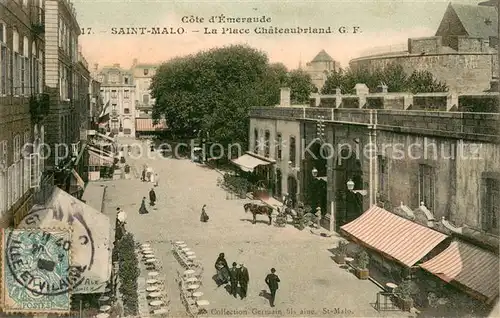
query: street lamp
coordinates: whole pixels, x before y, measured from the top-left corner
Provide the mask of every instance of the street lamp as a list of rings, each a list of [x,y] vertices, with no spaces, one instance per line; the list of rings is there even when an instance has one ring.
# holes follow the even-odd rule
[[[348,190],[354,193],[359,194],[363,196],[365,196],[367,195],[367,191],[365,190],[354,190],[355,183],[354,182],[352,179],[349,179],[347,182],[347,186]]]

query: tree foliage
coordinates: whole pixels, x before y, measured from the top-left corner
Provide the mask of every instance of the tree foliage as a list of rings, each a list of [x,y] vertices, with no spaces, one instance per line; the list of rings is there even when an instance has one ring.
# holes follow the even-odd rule
[[[124,305],[124,311],[126,316],[132,316],[137,314],[138,310],[138,294],[137,289],[138,287],[137,280],[140,274],[139,263],[135,251],[134,236],[130,233],[126,233],[117,244],[117,248],[119,261],[119,270],[120,286],[119,290],[122,297],[122,301]]]
[[[437,81],[429,71],[415,71],[408,76],[401,65],[393,63],[384,68],[372,70],[362,68],[335,72],[330,73],[322,89],[322,94],[334,94],[337,87],[340,88],[343,94],[355,94],[355,85],[359,83],[363,83],[369,88],[370,92],[375,92],[380,84],[385,84],[388,88],[388,92],[430,93],[435,92],[446,92],[448,89],[447,84]]]
[[[238,142],[244,147],[247,142],[249,125],[248,113],[251,106],[270,106],[278,104],[280,99],[280,87],[290,84],[293,95],[298,100],[303,100],[311,81],[309,77],[305,77],[302,73],[293,72],[289,73],[284,64],[270,64],[265,53],[244,45],[234,45],[201,52],[197,54],[173,59],[161,65],[152,81],[151,88],[152,97],[156,100],[153,110],[153,119],[157,120],[164,117],[171,132],[175,135],[181,137],[195,137],[197,132],[201,131],[208,132],[210,140],[225,145]]]

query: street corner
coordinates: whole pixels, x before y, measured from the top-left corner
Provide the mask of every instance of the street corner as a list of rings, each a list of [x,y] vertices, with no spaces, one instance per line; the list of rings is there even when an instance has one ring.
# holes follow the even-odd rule
[[[39,314],[68,314],[70,310],[71,288],[73,279],[71,269],[71,231],[62,229],[13,229],[9,228],[2,231],[2,303],[3,311],[10,314],[34,315]]]

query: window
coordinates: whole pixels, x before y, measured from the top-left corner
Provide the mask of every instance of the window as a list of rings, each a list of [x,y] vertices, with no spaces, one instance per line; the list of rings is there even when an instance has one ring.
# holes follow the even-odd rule
[[[3,168],[5,168],[8,162],[8,151],[7,146],[8,148],[8,143],[5,139],[4,141],[0,142],[0,165],[3,165]]]
[[[499,227],[500,205],[500,180],[493,178],[484,178],[485,191],[484,206],[482,210],[482,226],[484,231],[494,234],[499,234]]]
[[[259,141],[258,137],[259,139],[258,130],[256,129],[254,129],[254,153],[256,153],[257,155],[259,148]]]
[[[128,108],[124,108],[124,112],[125,114],[129,114],[130,113],[130,109]]]
[[[19,96],[21,92],[21,56],[19,50],[19,35],[16,30],[13,30],[13,46],[12,44],[14,54],[13,59],[12,71],[13,79],[14,96]]]
[[[422,201],[429,211],[433,212],[434,204],[435,183],[435,179],[434,171],[433,167],[424,164],[420,164],[419,167],[419,205]]]
[[[379,183],[378,186],[378,190],[382,195],[387,196],[388,194],[388,171],[387,166],[386,157],[382,155],[378,155],[378,179]]]
[[[124,90],[124,97],[125,99],[129,99],[130,97],[130,91],[128,90]]]
[[[143,97],[143,103],[144,105],[148,105],[149,103],[149,96],[148,94],[144,94]]]
[[[277,134],[276,156],[277,160],[281,160],[282,158],[282,134],[280,133]]]
[[[37,55],[36,43],[32,42],[31,66],[31,86],[33,89],[33,93],[35,94],[40,93],[39,88],[39,83],[40,79],[38,75],[39,73],[39,69],[38,71],[39,65]]]
[[[294,167],[296,167],[296,141],[295,137],[291,136],[290,138],[289,157],[289,161],[291,162],[291,166]]]
[[[10,93],[10,89],[9,85],[10,79],[9,80],[10,51],[7,45],[7,39],[6,24],[0,20],[0,95],[6,95]]]
[[[98,82],[102,83],[104,80],[104,76],[102,75],[98,75]],[[102,88],[101,91],[103,91]]]
[[[27,37],[23,37],[23,55],[21,58],[20,81],[21,91],[21,95],[28,96],[29,96],[30,92],[29,68],[29,42]]]
[[[22,158],[23,164],[23,188],[22,192],[24,193],[29,189],[30,175],[30,163],[29,156]],[[23,150],[27,150],[29,149],[30,137],[30,133],[31,132],[27,131],[24,134],[24,145]]]
[[[36,74],[32,75],[37,78],[38,84],[38,91],[40,94],[43,90],[44,77],[43,70],[43,53],[40,49],[38,52],[38,73]]]
[[[145,73],[143,73],[146,77],[149,73],[149,70],[148,69],[144,69],[143,72]]]
[[[118,96],[117,91],[116,90],[112,90],[111,93],[111,98],[117,98]]]
[[[20,160],[21,148],[21,137],[20,135],[16,135],[14,138],[13,158],[13,162],[17,162]]]
[[[271,131],[267,130],[265,132],[265,138],[264,143],[265,141],[264,148],[264,154],[266,158],[269,158],[270,154],[270,132]]]
[[[124,77],[124,84],[128,85],[129,83],[129,78],[128,77]]]
[[[110,79],[111,83],[115,84],[118,83],[118,75],[114,74],[115,75],[112,75]]]

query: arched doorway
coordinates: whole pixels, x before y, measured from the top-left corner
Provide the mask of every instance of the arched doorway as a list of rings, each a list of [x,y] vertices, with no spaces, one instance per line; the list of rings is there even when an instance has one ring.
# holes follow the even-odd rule
[[[306,181],[304,185],[304,203],[310,206],[315,212],[317,207],[320,207],[323,215],[325,215],[327,211],[327,158],[329,158],[328,147],[321,147],[321,143],[319,140],[309,147],[310,151],[306,152],[306,157],[305,170],[304,172]],[[313,175],[313,168],[318,172],[315,178]]]
[[[340,153],[340,158],[335,161],[336,168],[335,169],[335,192],[336,214],[337,226],[341,226],[350,222],[360,216],[363,212],[363,202],[359,195],[352,192],[347,189],[347,182],[351,179],[354,183],[354,190],[361,190],[363,187],[363,180],[361,162],[358,158],[357,154],[350,149],[342,149]]]
[[[296,207],[297,199],[297,181],[295,177],[290,175],[287,180],[287,190],[289,197],[292,201],[293,207]]]
[[[276,172],[276,183],[275,192],[275,196],[281,200],[282,198],[282,174],[280,169],[277,169]]]

